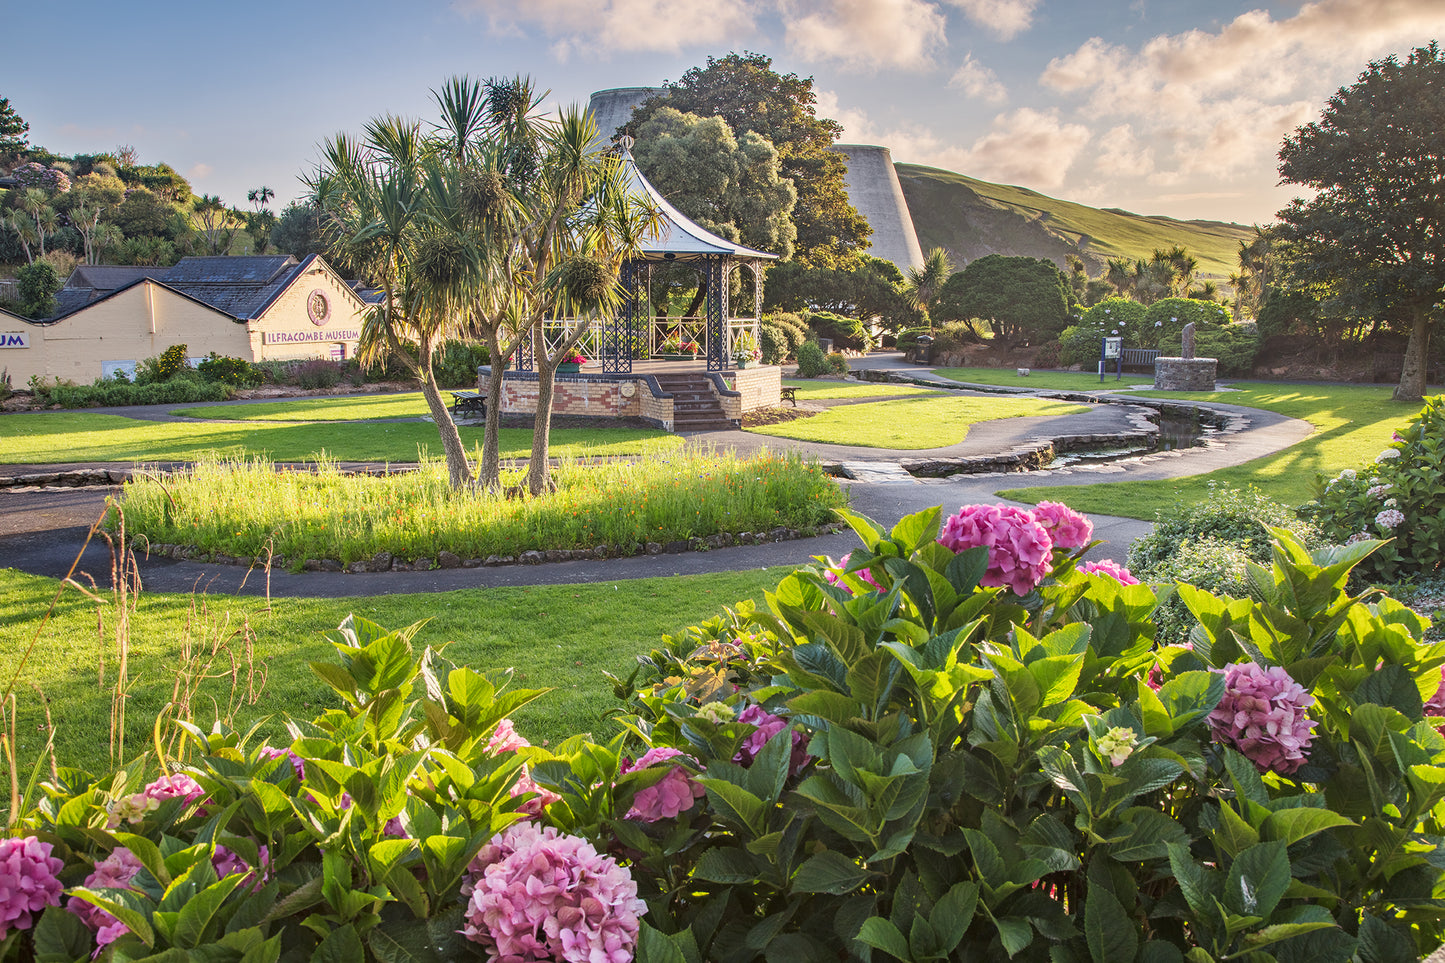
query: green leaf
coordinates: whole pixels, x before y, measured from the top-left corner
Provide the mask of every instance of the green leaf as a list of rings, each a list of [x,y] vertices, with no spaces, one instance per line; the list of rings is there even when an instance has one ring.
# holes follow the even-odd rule
[[[181,908],[172,940],[180,948],[194,948],[212,939],[210,928],[222,904],[244,877],[238,874],[234,874],[199,892]]]
[[[1033,939],[1034,931],[1028,920],[1016,918],[1000,918],[995,920],[999,937],[1005,951],[1010,958],[1030,945]]]
[[[1267,840],[1279,840],[1290,846],[1316,833],[1332,828],[1355,825],[1352,821],[1330,810],[1304,807],[1274,811],[1266,818],[1261,828],[1261,837]]]
[[[884,537],[886,530],[883,526],[861,514],[840,508],[834,511],[857,533],[867,549],[875,553],[880,540]]]
[[[759,867],[754,857],[745,851],[731,847],[708,849],[698,861],[694,872],[698,878],[725,884],[741,884],[755,882],[759,877]]]
[[[736,825],[750,830],[753,835],[761,835],[764,828],[765,805],[761,799],[744,789],[724,779],[699,777],[697,781],[705,788],[711,805],[723,818],[732,820]]]
[[[34,950],[38,963],[72,963],[89,960],[94,946],[94,935],[74,913],[58,911],[42,913],[34,931]]]
[[[1138,948],[1138,928],[1117,898],[1102,886],[1092,885],[1087,888],[1084,910],[1084,930],[1093,963],[1132,963]]]
[[[899,929],[891,922],[881,917],[872,917],[864,922],[857,935],[858,940],[899,960],[910,961],[912,957],[908,943]]]
[[[843,895],[855,891],[873,874],[836,850],[826,850],[807,859],[799,868],[793,879],[791,889],[795,892]]]
[[[70,891],[72,898],[79,898],[109,912],[128,927],[132,933],[148,947],[155,947],[155,934],[145,914],[125,903],[84,887],[76,887]]]
[[[1230,867],[1224,892],[1224,903],[1231,912],[1268,919],[1291,882],[1291,870],[1285,844],[1278,840],[1260,843],[1245,850],[1236,857]]]
[[[1180,949],[1172,943],[1159,940],[1151,940],[1145,942],[1141,947],[1137,959],[1138,963],[1183,963],[1184,959]]]
[[[941,506],[934,506],[915,513],[903,516],[894,526],[890,534],[893,539],[901,543],[910,553],[926,543],[936,540],[941,529]]]
[[[961,882],[952,886],[935,905],[932,920],[939,944],[939,951],[946,956],[952,953],[965,934],[975,914],[979,893],[979,886],[973,882]]]
[[[311,963],[365,963],[365,949],[352,923],[347,923],[331,931],[316,948],[311,957]]]
[[[1168,846],[1170,867],[1173,876],[1187,903],[1196,916],[1206,920],[1213,917],[1217,874],[1212,874],[1195,863],[1186,845],[1171,842]]]
[[[977,546],[955,555],[944,569],[945,577],[953,588],[961,595],[971,593],[978,585],[987,570],[988,558],[988,550],[986,546]]]
[[[680,948],[673,942],[671,937],[652,927],[646,921],[640,921],[638,939],[636,948],[635,963],[686,963],[686,957]]]
[[[1204,718],[1216,708],[1224,693],[1224,677],[1219,673],[1203,671],[1189,671],[1180,674],[1164,683],[1157,692],[1158,699],[1171,718],[1173,730],[1177,732],[1193,722]]]

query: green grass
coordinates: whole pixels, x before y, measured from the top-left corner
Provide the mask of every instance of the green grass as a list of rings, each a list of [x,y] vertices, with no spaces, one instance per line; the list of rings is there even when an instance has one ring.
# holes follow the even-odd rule
[[[430,414],[421,392],[396,393],[353,397],[318,398],[287,401],[270,401],[251,404],[180,408],[170,411],[172,415],[207,420],[245,420],[289,422],[348,421],[422,417]],[[444,400],[449,400],[449,394],[443,393]]]
[[[1391,401],[1389,387],[1363,386],[1240,384],[1237,391],[1205,393],[1153,393],[1149,396],[1219,402],[1261,408],[1310,422],[1316,429],[1307,439],[1281,452],[1229,468],[1187,478],[1110,483],[1078,487],[1062,486],[1004,490],[997,495],[1030,503],[1043,500],[1061,501],[1078,510],[1151,520],[1179,503],[1192,504],[1208,498],[1210,481],[1240,487],[1253,485],[1274,500],[1293,507],[1313,498],[1316,481],[1374,457],[1391,439],[1393,431],[1419,410],[1418,406]]]
[[[192,461],[214,452],[222,457],[264,456],[277,461],[307,461],[322,453],[341,461],[416,462],[420,452],[441,452],[437,427],[428,423],[358,423],[339,428],[333,424],[153,422],[95,413],[46,412],[0,416],[0,464],[26,463]],[[660,430],[627,428],[552,429],[551,454],[561,457],[632,455],[680,449],[684,440]],[[502,429],[499,452],[503,459],[527,458],[531,448],[531,429]],[[470,450],[481,445],[482,427],[461,427],[461,438]]]
[[[913,450],[948,446],[962,441],[972,424],[1001,418],[1068,415],[1088,410],[1082,406],[1043,399],[1000,397],[933,396],[835,407],[816,416],[747,429],[751,432],[812,442],[903,450]]]
[[[537,550],[593,548],[599,545],[632,547],[649,541],[666,542],[719,533],[758,532],[780,527],[813,528],[829,523],[846,500],[834,479],[798,456],[690,450],[637,460],[582,464],[564,461],[553,473],[558,490],[540,498],[515,498],[500,492],[452,491],[444,464],[430,461],[419,473],[378,477],[341,474],[329,463],[313,471],[277,471],[271,462],[203,462],[163,480],[141,477],[126,484],[121,501],[128,530],[155,543],[195,545],[205,552],[248,558],[265,557],[267,544],[294,567],[309,558],[329,558],[348,564],[385,551],[403,559],[432,558],[445,549],[467,559]],[[522,470],[506,474],[504,485],[521,486]]]
[[[503,588],[337,599],[274,599],[200,596],[194,613],[190,594],[144,593],[130,625],[129,676],[133,683],[127,705],[126,756],[131,758],[148,748],[154,716],[169,701],[188,623],[194,637],[206,638],[199,626],[227,623],[232,631],[246,623],[255,634],[254,659],[267,675],[261,699],[236,713],[239,727],[269,717],[264,734],[281,739],[283,713],[307,719],[339,702],[308,668],[308,662],[336,658],[320,634],[353,612],[393,629],[430,618],[417,644],[448,644],[446,658],[481,669],[515,667],[517,685],[555,689],[517,714],[517,726],[533,743],[555,742],[581,731],[607,736],[615,730],[600,716],[616,704],[603,670],[627,677],[636,657],[657,646],[661,635],[707,619],[743,598],[761,599],[791,568],[781,567],[728,573],[552,587]],[[97,684],[96,604],[67,589],[17,683],[19,756],[27,770],[44,744],[44,715],[32,684],[40,685],[50,702],[60,765],[108,770],[110,695]],[[56,581],[0,568],[0,687],[8,685],[58,586]],[[196,721],[207,729],[212,721],[211,698],[224,705],[232,692],[229,677],[205,682]],[[113,643],[106,656],[105,685],[115,683],[114,613],[107,607],[104,626]]]
[[[799,379],[783,379],[782,386],[796,388],[796,398],[801,401],[864,398],[899,397],[937,394],[937,390],[901,384],[840,382],[827,380]]]
[[[1154,383],[1152,377],[1127,375],[1117,382],[1113,375],[1106,375],[1104,382],[1100,382],[1097,373],[1033,370],[1028,377],[1020,377],[1013,368],[969,367],[935,369],[935,374],[957,382],[1044,390],[1107,391],[1130,385]]]

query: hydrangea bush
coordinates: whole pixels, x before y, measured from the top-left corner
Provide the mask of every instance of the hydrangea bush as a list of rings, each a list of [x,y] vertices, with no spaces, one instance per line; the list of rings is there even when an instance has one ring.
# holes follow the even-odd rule
[[[665,641],[618,690],[632,710],[622,723],[651,749],[679,749],[704,794],[670,821],[629,818],[627,788],[618,784],[610,821],[570,773],[597,750],[537,766],[537,778],[560,794],[559,809],[616,836],[630,856],[648,909],[639,937],[639,961],[799,960],[1276,961],[1415,960],[1441,943],[1445,860],[1445,742],[1423,710],[1440,689],[1445,643],[1424,643],[1425,620],[1389,597],[1346,593],[1348,574],[1378,542],[1308,551],[1284,529],[1270,529],[1271,565],[1248,564],[1255,597],[1236,600],[1178,587],[1198,623],[1191,645],[1158,645],[1152,636],[1157,594],[1116,565],[1079,563],[1085,545],[1053,545],[1047,527],[994,506],[968,506],[945,521],[939,509],[902,519],[891,531],[849,514],[864,543],[846,561],[788,575],[760,609],[745,604]],[[1044,530],[1047,560],[1015,552],[1035,545]],[[740,747],[767,739],[742,765]],[[758,712],[787,724],[755,727]]]
[[[1381,581],[1399,581],[1437,572],[1445,561],[1445,396],[1432,396],[1402,430],[1395,432],[1393,442],[1357,469],[1348,468],[1323,483],[1316,498],[1301,509],[1302,514],[1316,523],[1331,538],[1339,542],[1379,539],[1390,540],[1361,564],[1362,574]]]

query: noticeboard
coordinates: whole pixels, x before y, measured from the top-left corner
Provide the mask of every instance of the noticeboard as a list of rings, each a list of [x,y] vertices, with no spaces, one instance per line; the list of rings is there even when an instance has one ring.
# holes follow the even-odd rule
[[[1120,357],[1122,348],[1122,337],[1107,337],[1103,339],[1102,356],[1103,359],[1112,359]]]

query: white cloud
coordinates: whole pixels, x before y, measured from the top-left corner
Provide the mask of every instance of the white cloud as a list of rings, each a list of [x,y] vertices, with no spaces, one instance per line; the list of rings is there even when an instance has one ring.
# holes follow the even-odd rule
[[[830,60],[870,67],[890,67],[922,70],[933,65],[933,51],[945,44],[945,18],[935,5],[924,0],[828,0],[799,4],[785,0],[783,7],[786,41],[792,53],[807,61]],[[791,14],[800,5],[812,11],[796,17]]]
[[[208,177],[213,171],[213,167],[205,163],[197,163],[187,170],[187,179],[194,181],[202,180]]]
[[[963,10],[970,20],[996,34],[1000,39],[1008,40],[1031,27],[1033,10],[1038,4],[1038,0],[949,0],[953,5]]]
[[[554,41],[551,50],[560,61],[577,54],[607,60],[612,53],[664,52],[673,53],[700,46],[723,45],[753,33],[757,0],[712,0],[688,5],[685,18],[671,0],[529,0],[524,5],[511,0],[457,0],[455,7],[464,13],[484,15],[495,32],[516,34],[528,28],[537,28]]]
[[[949,86],[961,89],[969,96],[993,102],[999,102],[1007,99],[1007,91],[994,72],[978,62],[969,54],[962,65],[957,69],[949,81]]]
[[[1053,189],[1063,184],[1069,171],[1092,138],[1089,129],[1083,124],[1062,122],[1056,110],[1041,111],[1031,108],[1021,108],[996,116],[990,131],[978,140],[963,155],[965,166],[955,169],[986,180],[1027,185],[1034,188]]]

